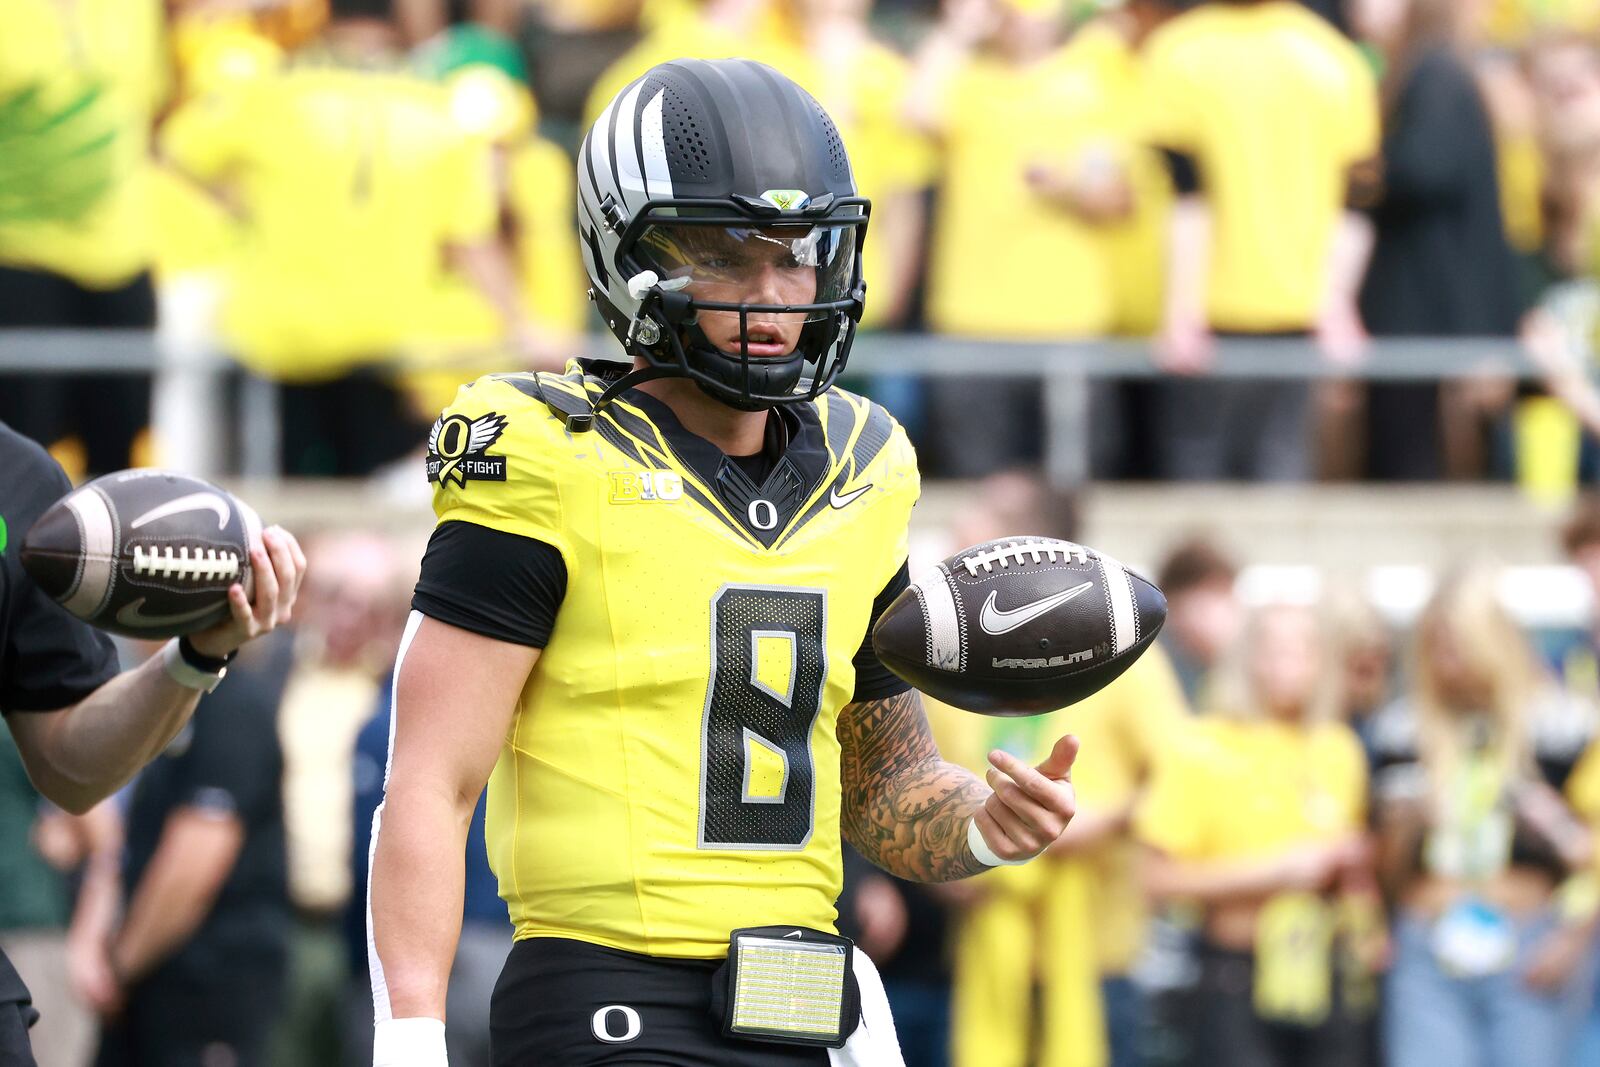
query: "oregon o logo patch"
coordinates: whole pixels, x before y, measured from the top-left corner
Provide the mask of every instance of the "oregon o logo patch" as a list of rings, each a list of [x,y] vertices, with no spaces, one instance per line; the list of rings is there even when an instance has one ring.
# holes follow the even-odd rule
[[[453,482],[463,489],[468,480],[506,481],[506,458],[500,455],[490,456],[485,454],[504,432],[508,421],[497,413],[491,412],[474,419],[458,414],[443,416],[436,421],[429,435],[426,462],[428,481],[443,484]]]

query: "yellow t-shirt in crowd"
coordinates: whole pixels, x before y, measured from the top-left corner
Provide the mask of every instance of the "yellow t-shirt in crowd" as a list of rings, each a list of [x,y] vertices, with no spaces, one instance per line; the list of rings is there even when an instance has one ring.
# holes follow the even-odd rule
[[[0,7],[0,264],[64,275],[91,289],[112,289],[126,284],[149,267],[152,243],[146,185],[151,124],[169,86],[162,39],[164,18],[161,0],[6,0]]]
[[[153,268],[158,281],[165,283],[184,275],[215,272],[221,269],[235,250],[239,235],[238,223],[216,197],[189,177],[168,165],[158,163],[151,168],[149,196],[155,233]]]
[[[165,162],[157,162],[151,169],[151,199],[155,234],[153,267],[159,281],[165,283],[181,276],[219,271],[233,253],[240,236],[238,222],[215,194]],[[209,12],[186,13],[175,21],[171,34],[178,98],[234,91],[240,84],[281,71],[285,58],[282,48],[259,32],[247,15]]]
[[[775,31],[777,27],[771,18],[754,19],[754,31],[749,33],[732,32],[703,17],[695,6],[661,4],[652,25],[639,42],[599,75],[589,93],[584,109],[584,131],[588,129],[620,91],[657,64],[681,58],[714,59],[739,57],[767,63],[779,69],[792,67],[795,46]]]
[[[1600,740],[1590,744],[1569,776],[1565,788],[1565,794],[1576,813],[1593,827],[1600,828]]]
[[[1070,53],[1061,50],[1035,65],[1021,69],[984,56],[973,60],[951,79],[941,100],[944,175],[931,237],[927,318],[937,332],[986,337],[1033,338],[1085,337],[1108,333],[1117,319],[1114,285],[1104,244],[1091,225],[1038,196],[1025,178],[1030,166],[1070,167],[1084,145],[1104,139],[1114,127],[1105,88],[1090,72],[1070,62]]]
[[[1136,815],[1136,835],[1141,841],[1183,861],[1265,858],[1304,844],[1337,840],[1365,827],[1367,763],[1358,738],[1340,722],[1301,726],[1266,720],[1240,721],[1218,718],[1196,721],[1183,741],[1159,759],[1154,777]]]
[[[304,63],[189,102],[163,128],[163,148],[181,171],[220,190],[237,206],[241,236],[227,276],[221,331],[234,354],[261,373],[288,380],[314,381],[339,375],[360,362],[388,355],[419,333],[419,311],[427,307],[447,244],[485,240],[495,232],[496,204],[487,150],[463,134],[448,118],[439,87],[399,73]]]
[[[1377,154],[1380,122],[1376,79],[1363,55],[1325,20],[1292,0],[1273,0],[1255,5],[1208,4],[1166,23],[1149,41],[1145,58],[1146,122],[1150,142],[1193,157],[1212,220],[1208,307],[1213,328],[1249,332],[1299,330],[1311,327],[1323,301],[1331,242],[1348,193],[1348,168]]]
[[[901,55],[879,42],[870,41],[839,63],[825,64],[818,56],[796,49],[773,49],[767,59],[820,101],[834,121],[847,150],[858,193],[873,200],[873,222],[863,254],[863,272],[869,295],[862,326],[880,325],[889,304],[883,300],[874,301],[869,294],[889,292],[917,264],[887,256],[879,223],[892,211],[921,211],[920,203],[904,203],[905,197],[919,195],[933,180],[934,161],[930,142],[904,119],[904,104],[910,81],[910,66]]]
[[[585,323],[587,281],[578,247],[575,224],[575,174],[573,162],[559,146],[539,138],[531,138],[514,148],[510,162],[508,200],[518,231],[517,258],[518,277],[526,304],[537,321],[572,332],[580,331]]]
[[[1067,45],[1067,61],[1087,71],[1100,85],[1108,108],[1111,135],[1091,149],[1119,167],[1133,194],[1133,214],[1123,222],[1098,227],[1104,244],[1115,306],[1113,331],[1124,335],[1145,336],[1159,327],[1163,305],[1167,226],[1173,200],[1173,188],[1161,155],[1140,142],[1142,111],[1140,58],[1125,35],[1105,19],[1084,26]]]
[[[509,148],[505,196],[515,235],[515,266],[523,305],[537,325],[556,334],[580,335],[586,322],[588,283],[581,260],[575,229],[575,174],[572,161],[560,147],[539,137],[527,137]],[[473,361],[469,367],[453,359],[460,351],[493,352],[502,342],[505,326],[501,315],[480,292],[455,272],[443,276],[429,308],[419,344],[424,351],[436,351],[448,359],[447,365],[410,371],[403,378],[418,411],[438,411],[448,404],[461,382],[487,373],[514,369],[512,355]]]
[[[1082,746],[1073,777],[1080,810],[1106,812],[1124,810],[1154,773],[1156,765],[1191,722],[1182,689],[1165,651],[1158,644],[1150,646],[1119,680],[1069,709],[1063,725],[1078,737]],[[1141,951],[1148,912],[1138,876],[1137,848],[1130,836],[1121,835],[1101,843],[1078,859],[1090,872],[1094,922],[1089,935],[1098,948],[1101,973],[1125,976]]]
[[[1537,254],[1545,239],[1544,190],[1547,174],[1542,148],[1535,132],[1495,130],[1497,175],[1501,190],[1500,201],[1506,235],[1513,248],[1524,254]]]

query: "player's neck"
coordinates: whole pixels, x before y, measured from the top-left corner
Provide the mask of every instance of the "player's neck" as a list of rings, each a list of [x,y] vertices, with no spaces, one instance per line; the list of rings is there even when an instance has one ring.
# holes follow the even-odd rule
[[[725,454],[732,456],[754,455],[764,448],[768,411],[751,412],[738,410],[709,396],[690,380],[681,378],[664,378],[642,383],[638,388],[666,404],[686,430],[710,442]]]

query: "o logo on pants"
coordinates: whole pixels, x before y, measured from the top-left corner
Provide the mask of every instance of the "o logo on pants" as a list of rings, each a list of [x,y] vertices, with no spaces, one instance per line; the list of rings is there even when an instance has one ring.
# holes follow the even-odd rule
[[[592,1017],[592,1032],[599,1041],[611,1044],[617,1044],[631,1042],[639,1037],[642,1029],[641,1019],[636,1010],[631,1007],[623,1005],[608,1005],[597,1010]],[[622,1020],[622,1033],[614,1033],[614,1015],[620,1015]]]

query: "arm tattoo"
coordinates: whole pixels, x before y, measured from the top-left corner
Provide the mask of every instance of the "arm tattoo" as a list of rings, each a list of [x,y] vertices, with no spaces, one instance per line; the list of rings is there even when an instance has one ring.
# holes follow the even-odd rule
[[[971,854],[967,844],[967,822],[991,791],[971,772],[941,760],[917,692],[913,690],[886,698],[847,705],[841,712],[838,729],[842,750],[843,807],[842,826],[846,838],[861,853],[887,872],[912,881],[939,882],[964,878],[988,869]]]

